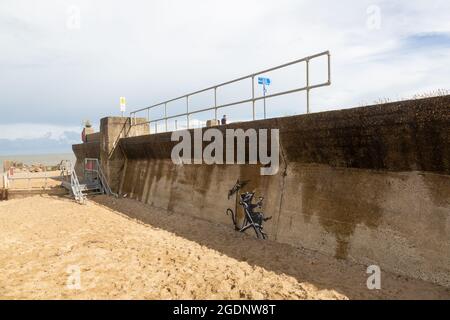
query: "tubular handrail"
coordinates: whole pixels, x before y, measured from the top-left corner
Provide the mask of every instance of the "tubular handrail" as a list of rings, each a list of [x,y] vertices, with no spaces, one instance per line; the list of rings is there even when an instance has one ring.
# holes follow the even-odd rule
[[[86,204],[86,198],[82,191],[81,192],[81,187],[73,164],[71,163],[73,162],[69,162],[70,164],[70,168],[71,176],[70,174],[71,181],[72,191],[76,200],[77,201],[82,204]]]
[[[85,171],[95,172],[100,180],[103,190],[107,195],[111,195],[116,197],[117,199],[118,195],[119,194],[114,193],[110,187],[107,179],[102,169],[100,162],[97,158],[85,158]],[[89,161],[90,162],[94,164],[94,168],[86,169],[86,165]]]
[[[252,102],[253,116],[253,120],[255,120],[255,102],[260,100],[293,93],[303,91],[307,91],[307,113],[310,113],[310,90],[331,85],[331,56],[329,50],[273,67],[254,73],[228,81],[203,89],[199,90],[143,108],[130,112],[131,126],[143,125],[161,121],[165,121],[166,132],[167,130],[167,120],[180,117],[186,116],[187,124],[187,128],[189,128],[189,117],[190,115],[207,111],[215,110],[215,118],[217,121],[217,111],[218,109],[232,106],[240,104]],[[287,67],[302,62],[306,62],[306,86],[298,88],[262,96],[255,97],[254,81],[256,76]],[[247,79],[252,79],[252,98],[219,105],[217,103],[217,89],[224,86]],[[327,81],[320,84],[310,85],[309,69],[309,64],[310,60],[327,55],[327,64],[328,74]],[[190,111],[189,108],[189,97],[210,90],[214,90],[214,105],[206,108]],[[186,112],[174,115],[167,116],[167,104],[181,99],[186,99]],[[160,106],[164,106],[164,116],[156,119],[150,119],[150,110]],[[136,123],[136,114],[147,110],[147,122]],[[264,120],[266,117],[265,105],[264,106]]]

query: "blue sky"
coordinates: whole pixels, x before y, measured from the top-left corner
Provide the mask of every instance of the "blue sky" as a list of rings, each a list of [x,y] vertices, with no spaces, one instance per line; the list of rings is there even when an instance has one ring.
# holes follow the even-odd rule
[[[450,89],[450,2],[442,0],[420,1],[300,1],[296,0],[204,1],[195,0],[133,1],[99,0],[95,1],[33,0],[3,0],[0,4],[0,154],[69,151],[71,143],[77,142],[83,119],[91,119],[95,125],[101,117],[119,114],[118,98],[125,95],[130,109],[143,107],[189,92],[321,51],[330,50],[332,54],[332,86],[313,91],[311,103],[313,111],[337,109],[370,104],[381,98],[399,99],[438,89]],[[269,117],[305,113],[304,95],[299,94],[268,101]],[[268,93],[304,82],[304,70],[295,68],[284,73],[269,74],[273,83]],[[249,93],[248,83],[220,92],[220,100],[227,101]],[[249,106],[241,105],[224,111],[232,121],[247,119],[251,114]],[[318,81],[324,77],[323,61],[313,67],[312,78]],[[206,95],[193,98],[197,106],[210,105],[211,96]],[[199,115],[199,120],[206,121],[210,114]],[[170,109],[174,111],[183,107],[175,104]],[[258,117],[262,116],[262,106],[258,105]]]

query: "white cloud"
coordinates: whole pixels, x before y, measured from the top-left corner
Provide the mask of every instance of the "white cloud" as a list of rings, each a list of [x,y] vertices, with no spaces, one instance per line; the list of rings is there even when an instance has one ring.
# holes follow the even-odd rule
[[[83,0],[59,1],[3,0],[0,5],[0,40],[2,44],[0,55],[0,114],[9,114],[0,118],[0,123],[22,122],[64,124],[72,126],[87,118],[96,121],[103,116],[119,114],[118,97],[127,96],[128,110],[148,105],[233,78],[317,52],[330,49],[332,53],[332,86],[312,92],[312,109],[317,110],[350,107],[382,97],[402,97],[433,88],[450,88],[450,51],[413,47],[404,52],[405,40],[414,35],[432,32],[450,33],[450,2],[443,0],[419,1],[335,1],[259,0],[201,1],[169,0],[151,1]],[[267,102],[273,116],[303,112],[304,99],[296,96],[279,103]],[[380,7],[381,29],[371,30],[366,27],[368,17],[367,8],[372,5]],[[68,8],[74,5],[80,8],[80,29],[67,29]],[[247,117],[248,107],[220,112],[232,115],[230,121]],[[304,75],[299,73],[280,80],[274,78],[274,84],[287,79],[292,83],[303,81]],[[46,132],[42,127],[35,133],[41,135]],[[10,128],[11,132],[23,134],[20,130]]]
[[[81,137],[81,126],[59,126],[48,124],[20,123],[16,123],[14,124],[0,124],[0,139],[6,139],[10,140],[21,139],[32,139],[41,138],[55,140],[73,140],[72,135],[68,138],[68,133],[79,132]],[[77,142],[81,141],[81,138]]]

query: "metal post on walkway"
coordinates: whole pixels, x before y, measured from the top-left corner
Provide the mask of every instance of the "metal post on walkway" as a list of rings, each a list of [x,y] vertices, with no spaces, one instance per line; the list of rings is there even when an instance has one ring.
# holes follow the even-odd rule
[[[215,117],[216,122],[217,120],[217,87],[214,87],[214,103]]]
[[[252,76],[252,105],[253,120],[257,119],[256,118],[255,109],[255,95],[254,80],[254,76]]]
[[[263,98],[264,110],[264,119],[266,119],[266,97],[265,99],[266,94],[266,90],[265,83],[263,83],[263,92],[264,100]]]
[[[307,114],[311,113],[310,112],[310,95],[309,78],[309,59],[307,59],[306,62],[306,86],[307,104]]]
[[[187,125],[187,129],[189,129],[189,96],[186,96],[186,111]]]
[[[164,106],[165,122],[165,130],[166,132],[168,131],[168,127],[167,112],[167,103],[165,103]]]

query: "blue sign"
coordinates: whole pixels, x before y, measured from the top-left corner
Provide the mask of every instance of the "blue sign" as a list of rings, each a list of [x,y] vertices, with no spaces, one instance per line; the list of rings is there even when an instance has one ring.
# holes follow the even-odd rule
[[[258,78],[258,84],[266,85],[270,85],[271,84],[271,80],[269,78],[259,77]]]

